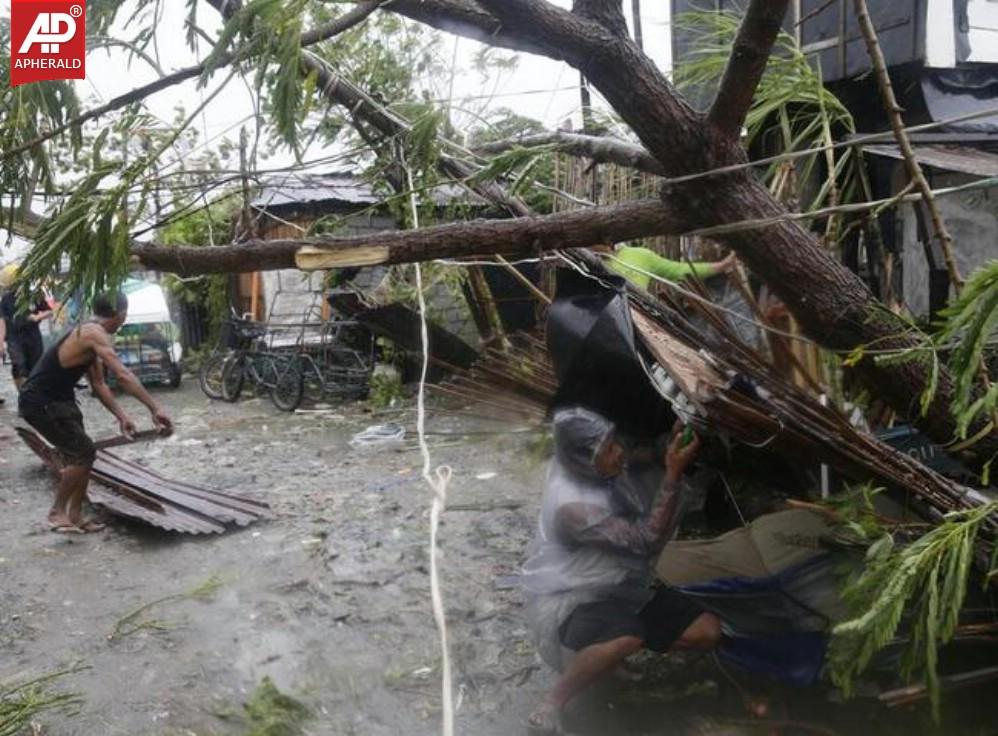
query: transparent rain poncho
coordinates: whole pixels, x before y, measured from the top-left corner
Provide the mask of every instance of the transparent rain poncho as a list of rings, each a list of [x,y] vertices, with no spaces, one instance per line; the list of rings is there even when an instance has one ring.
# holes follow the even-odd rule
[[[547,475],[538,531],[521,575],[526,597],[526,610],[540,653],[547,663],[559,671],[565,661],[558,634],[559,627],[578,605],[597,600],[621,600],[639,609],[652,597],[652,561],[675,529],[679,494],[668,488],[660,497],[664,470],[659,462],[627,462],[622,472],[613,478],[601,478],[593,463],[602,446],[614,435],[614,425],[604,417],[583,408],[559,410],[553,417],[554,453]],[[660,510],[658,526],[650,522],[653,505]]]

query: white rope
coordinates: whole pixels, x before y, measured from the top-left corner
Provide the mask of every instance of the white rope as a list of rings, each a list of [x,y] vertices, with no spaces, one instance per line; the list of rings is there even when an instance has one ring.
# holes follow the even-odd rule
[[[433,263],[441,265],[459,267],[476,266],[500,268],[505,268],[509,265],[537,264],[542,262],[559,260],[558,255],[545,255],[547,256],[523,258],[504,263],[500,263],[496,261],[486,261],[447,259],[433,259]]]
[[[450,466],[442,465],[433,470],[430,453],[425,434],[425,386],[429,362],[428,329],[420,263],[415,264],[416,283],[421,329],[422,364],[417,397],[417,435],[423,461],[422,476],[434,492],[430,514],[430,578],[433,615],[439,632],[441,650],[442,710],[442,732],[444,736],[454,736],[454,713],[451,672],[445,611],[439,578],[437,538],[440,518],[446,503],[447,489],[452,473]],[[403,165],[406,173],[413,228],[419,228],[418,212],[410,169],[403,159]]]
[[[719,476],[724,486],[728,496],[738,515],[743,526],[744,527],[748,527],[749,525],[732,491],[724,473],[722,471]]]

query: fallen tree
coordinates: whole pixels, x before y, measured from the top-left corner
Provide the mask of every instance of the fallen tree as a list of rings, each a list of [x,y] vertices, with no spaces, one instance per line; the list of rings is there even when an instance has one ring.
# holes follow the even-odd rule
[[[520,217],[512,219],[482,219],[421,228],[407,231],[389,231],[353,237],[332,237],[283,240],[253,240],[242,243],[208,248],[193,248],[134,244],[131,253],[137,264],[147,269],[173,272],[183,275],[291,268],[297,267],[307,270],[418,262],[436,259],[498,254],[505,256],[534,255],[550,250],[576,248],[647,235],[678,233],[684,230],[682,218],[656,200],[638,200],[617,205],[570,211],[542,217]]]
[[[771,219],[772,225],[736,228],[715,238],[735,251],[755,275],[774,288],[812,339],[833,350],[844,352],[871,345],[879,352],[902,352],[921,347],[909,324],[882,305],[856,275],[830,257],[813,235],[795,222],[779,219],[787,213],[748,168],[731,168],[747,161],[737,135],[788,3],[751,1],[714,103],[705,115],[696,112],[678,95],[652,61],[626,35],[620,1],[578,2],[574,13],[539,0],[394,0],[381,7],[440,29],[496,45],[564,60],[581,71],[629,125],[666,176],[681,180],[663,187],[661,207],[665,213],[681,213],[685,229]],[[958,428],[950,407],[953,388],[951,377],[944,369],[935,374],[921,361],[878,361],[867,352],[856,367],[870,389],[942,445],[952,440]],[[324,96],[348,108],[385,135],[396,136],[412,133],[405,120],[385,109],[307,50],[297,57]],[[616,230],[611,211],[599,210],[590,224],[595,242],[662,233],[659,220],[649,216],[649,229]],[[529,217],[517,233],[507,232],[509,253],[536,251],[545,219]],[[481,183],[475,190],[520,219],[530,211],[494,183]],[[443,146],[438,166],[452,178],[465,180],[476,171],[450,146]],[[985,432],[968,451],[983,461],[998,451],[998,431]],[[246,251],[240,260],[221,253],[216,258],[239,270],[254,269],[265,251]],[[250,23],[238,2],[208,1],[244,28]],[[135,251],[141,262],[165,267],[167,256],[151,247]],[[917,410],[917,398],[934,382],[936,391],[923,414]],[[194,255],[185,253],[174,261],[185,273],[193,272]],[[467,242],[464,256],[488,251],[477,242]],[[980,434],[983,423],[969,428],[970,435]],[[289,245],[281,261],[288,263]],[[49,232],[49,243],[60,236]]]
[[[696,112],[678,95],[652,61],[627,36],[620,2],[587,3],[570,13],[542,0],[436,0],[432,3],[396,1],[388,8],[447,31],[460,33],[490,43],[562,59],[581,71],[629,124],[668,177],[690,175],[747,161],[737,137],[789,2],[751,1],[714,103],[704,116]],[[717,236],[783,299],[809,335],[832,350],[847,351],[863,345],[875,345],[878,351],[904,352],[921,346],[907,323],[882,305],[856,275],[830,257],[813,235],[796,223],[784,221],[762,229],[751,228]],[[693,179],[662,189],[662,206],[683,214],[689,228],[781,216],[786,211],[748,169]],[[942,445],[954,439],[958,426],[951,410],[954,383],[944,369],[936,377],[935,395],[922,414],[917,411],[917,400],[932,379],[925,364],[916,360],[886,365],[868,355],[857,366],[869,388]],[[998,451],[998,432],[993,431],[970,449],[982,461]]]

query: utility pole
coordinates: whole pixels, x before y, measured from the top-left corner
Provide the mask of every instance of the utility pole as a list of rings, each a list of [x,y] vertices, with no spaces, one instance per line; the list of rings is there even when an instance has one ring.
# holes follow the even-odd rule
[[[592,103],[588,83],[584,75],[580,72],[580,93],[583,128],[582,133],[592,135],[596,134],[592,116]]]
[[[632,0],[633,37],[636,44],[643,52],[643,36],[641,18],[641,0]]]

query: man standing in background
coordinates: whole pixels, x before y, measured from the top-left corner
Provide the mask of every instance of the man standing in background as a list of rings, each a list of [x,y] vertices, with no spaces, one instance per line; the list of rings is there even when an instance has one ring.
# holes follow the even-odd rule
[[[44,298],[40,296],[34,300],[30,311],[23,313],[18,309],[16,289],[18,270],[16,265],[10,264],[0,271],[0,288],[3,292],[0,303],[0,355],[4,353],[4,343],[12,365],[12,376],[18,390],[44,352],[44,346],[40,325],[45,320],[51,318],[52,312]]]

